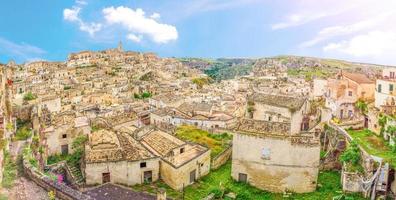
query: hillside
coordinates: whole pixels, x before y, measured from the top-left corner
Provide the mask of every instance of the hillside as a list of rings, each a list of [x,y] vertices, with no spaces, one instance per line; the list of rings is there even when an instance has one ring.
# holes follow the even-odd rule
[[[196,58],[183,58],[179,59],[183,64],[185,66],[200,70],[212,78],[217,81],[228,79],[231,79],[237,76],[242,76],[250,74],[251,72],[255,73],[259,72],[262,68],[270,67],[283,68],[288,71],[288,76],[305,78],[305,79],[310,80],[316,77],[319,78],[323,78],[334,75],[336,73],[340,70],[350,71],[364,73],[373,78],[379,74],[381,69],[388,66],[379,65],[373,64],[352,62],[341,60],[294,56],[277,56],[275,57],[261,58],[257,59],[233,58],[206,59]]]

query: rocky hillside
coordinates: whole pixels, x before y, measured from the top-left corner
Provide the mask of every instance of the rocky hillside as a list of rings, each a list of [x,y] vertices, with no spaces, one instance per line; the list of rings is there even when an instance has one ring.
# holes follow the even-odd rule
[[[294,77],[300,77],[309,80],[316,77],[323,78],[333,75],[340,70],[350,71],[364,73],[371,77],[375,77],[380,73],[381,69],[388,66],[363,63],[352,62],[341,60],[325,59],[309,57],[289,56],[279,56],[275,57],[254,59],[226,59],[228,58],[214,59],[187,58],[179,59],[183,64],[185,66],[199,70],[207,74],[215,80],[219,81],[226,79],[231,79],[237,76],[247,75],[251,73],[259,73],[261,69],[269,67],[281,68],[282,69],[287,70],[288,75]]]

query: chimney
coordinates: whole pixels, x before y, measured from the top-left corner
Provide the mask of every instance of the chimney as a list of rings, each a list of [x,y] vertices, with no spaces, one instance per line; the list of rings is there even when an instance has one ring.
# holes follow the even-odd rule
[[[167,199],[166,196],[166,192],[164,188],[159,188],[158,192],[157,193],[157,200],[166,200]]]

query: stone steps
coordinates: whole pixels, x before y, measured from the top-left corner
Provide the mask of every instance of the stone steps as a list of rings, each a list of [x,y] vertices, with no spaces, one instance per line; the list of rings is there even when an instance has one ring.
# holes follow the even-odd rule
[[[84,182],[84,178],[82,173],[79,169],[74,166],[72,166],[68,165],[69,171],[70,171],[75,183],[78,185],[83,184]]]

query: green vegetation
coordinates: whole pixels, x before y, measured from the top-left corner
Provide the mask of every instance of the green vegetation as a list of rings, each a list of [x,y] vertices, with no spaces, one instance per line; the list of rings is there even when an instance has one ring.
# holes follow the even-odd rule
[[[144,99],[152,97],[152,94],[149,92],[144,92],[140,94],[134,93],[134,98],[137,99]]]
[[[243,76],[247,75],[251,72],[252,68],[252,62],[250,62],[246,64],[234,64],[232,60],[228,61],[229,60],[223,60],[219,59],[214,62],[210,64],[212,66],[205,70],[204,71],[205,75],[206,74],[214,80],[217,81],[229,79],[231,79],[237,76]]]
[[[53,155],[48,157],[47,160],[47,164],[49,165],[57,163],[65,160],[68,164],[77,168],[78,170],[80,167],[80,161],[84,153],[84,146],[88,139],[89,138],[85,135],[79,135],[73,140],[72,145],[73,152],[72,154],[64,155]]]
[[[198,78],[194,78],[193,77],[192,82],[197,85],[198,88],[202,88],[203,86],[208,84],[212,82],[211,78],[209,77],[202,77]]]
[[[27,101],[33,100],[37,98],[37,96],[30,92],[29,92],[25,94],[23,98],[26,102]]]
[[[68,90],[71,89],[71,86],[64,86],[64,90]]]
[[[0,200],[8,200],[8,196],[4,194],[0,194]]]
[[[10,152],[4,151],[4,165],[3,174],[2,187],[9,188],[11,188],[13,185],[17,175],[17,167],[15,163],[12,159],[9,153]]]
[[[235,193],[238,200],[264,200],[273,199],[277,200],[286,199],[310,200],[314,199],[332,200],[332,198],[342,194],[342,186],[340,182],[340,173],[335,171],[327,171],[319,173],[317,190],[314,192],[302,194],[296,194],[292,193],[288,198],[283,196],[283,194],[276,194],[261,190],[247,184],[234,181],[231,177],[231,162],[228,162],[218,169],[213,171],[208,175],[204,177],[192,185],[189,186],[184,189],[184,196],[186,200],[196,200],[203,199],[211,193],[214,193],[218,200],[223,194],[231,192]],[[151,193],[155,193],[157,188],[164,188],[166,191],[168,196],[175,199],[179,199],[183,196],[181,192],[178,192],[161,182],[139,185],[131,187],[135,190],[144,191]],[[347,197],[354,200],[362,200],[365,199],[358,194],[348,194]],[[222,199],[228,199],[226,197]]]
[[[356,105],[355,103],[356,108],[358,108],[361,113],[365,115],[368,113],[368,106],[366,102],[364,100],[360,99],[356,102]]]
[[[91,127],[91,131],[94,132],[100,130],[101,128],[97,126],[93,125]]]
[[[332,73],[324,69],[315,67],[313,68],[303,67],[305,68],[290,68],[287,70],[287,74],[290,76],[295,77],[299,77],[304,78],[308,81],[310,81],[314,78],[326,78]]]
[[[17,129],[15,136],[15,139],[18,140],[25,140],[31,137],[32,136],[32,132],[28,127],[24,126],[22,127]]]
[[[339,159],[340,159],[341,162],[345,163],[346,170],[349,172],[363,172],[363,169],[361,165],[360,164],[361,157],[360,153],[359,144],[354,140],[352,140],[349,145],[347,149],[341,154]]]
[[[184,140],[197,143],[207,147],[212,150],[211,151],[211,156],[214,157],[219,154],[223,151],[228,147],[229,147],[229,144],[232,139],[232,135],[226,133],[220,134],[212,134],[206,131],[200,129],[194,126],[184,125],[177,127],[176,134],[176,136]]]
[[[383,158],[386,162],[389,162],[392,166],[396,166],[396,155],[393,151],[393,150],[390,146],[383,138],[378,136],[374,133],[367,129],[363,129],[365,130],[348,130],[348,132],[361,147],[366,150],[369,154]]]
[[[55,154],[57,155],[52,155],[48,156],[47,161],[47,165],[51,165],[57,163],[68,159],[69,155]]]
[[[73,141],[72,146],[73,152],[68,159],[68,163],[75,167],[80,168],[80,161],[84,153],[85,148],[85,144],[88,140],[88,137],[85,135],[78,135]]]

